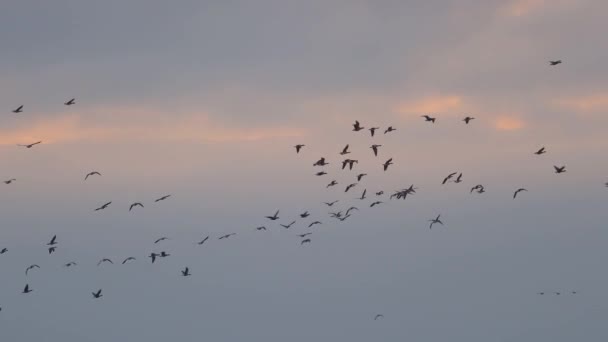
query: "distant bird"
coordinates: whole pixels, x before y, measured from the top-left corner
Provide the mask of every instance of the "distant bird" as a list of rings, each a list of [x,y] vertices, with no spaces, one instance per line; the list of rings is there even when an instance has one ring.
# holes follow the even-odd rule
[[[49,247],[48,249],[48,253],[51,254],[55,252],[56,251],[56,247]]]
[[[480,184],[478,184],[471,188],[470,193],[471,193],[476,190],[478,191],[484,189],[484,186]]]
[[[305,218],[309,216],[310,216],[310,215],[308,211],[303,212],[305,213],[300,214],[301,219],[302,218]]]
[[[562,62],[561,60],[556,60],[554,61],[549,61],[550,65],[553,66],[563,63]]]
[[[344,155],[349,154],[352,152],[348,151],[349,147],[349,144],[347,144],[340,153],[340,155]]]
[[[97,211],[105,209],[113,202],[109,201],[111,202],[108,202],[104,204],[100,207],[95,209],[95,211]]]
[[[359,131],[363,129],[365,128],[361,126],[359,122],[360,121],[355,121],[355,123],[353,125],[353,131]]]
[[[381,314],[377,314],[374,319],[375,320],[380,319],[378,318],[383,318],[385,317]]]
[[[376,130],[380,128],[381,127],[373,127],[369,128],[369,130],[372,138],[373,136],[374,138],[375,132]]]
[[[236,235],[236,233],[231,233],[229,234],[224,235],[220,237],[219,236],[219,240],[229,238],[231,236]]]
[[[375,193],[376,196],[380,196],[384,194],[384,191],[380,191]]]
[[[96,171],[91,171],[93,172],[90,172],[86,175],[84,180],[87,180],[89,176],[96,175],[102,176],[101,175],[100,173]]]
[[[52,246],[57,244],[56,239],[57,241],[57,235],[54,235],[52,239],[51,239],[49,243],[47,243],[47,246]]]
[[[349,216],[350,211],[355,210],[360,210],[356,207],[352,206],[346,211],[345,216]]]
[[[159,198],[154,201],[155,202],[157,202],[165,200],[172,196],[173,195],[168,194],[170,195],[166,195]]]
[[[63,104],[67,106],[68,106],[76,104],[75,103],[75,98],[73,98],[68,101]]]
[[[267,230],[265,226],[259,226],[261,227],[257,227],[256,230],[261,231],[262,230],[266,231]]]
[[[321,172],[318,172],[314,175],[318,176],[322,176],[327,174],[327,172],[323,171],[319,171]]]
[[[171,255],[165,252],[166,251],[161,251],[161,254],[160,252],[159,257],[164,258],[169,256]]]
[[[571,294],[577,294],[577,292],[575,291],[571,291]]]
[[[464,174],[460,173],[457,178],[454,182],[457,183],[461,183],[462,181],[462,175]]]
[[[378,148],[382,146],[383,145],[379,145],[375,144],[370,147],[373,151],[375,156],[379,155],[378,154]]]
[[[103,296],[102,293],[102,289],[100,289],[96,292],[92,292],[93,297],[97,299],[102,297]]]
[[[40,269],[40,266],[35,264],[33,265],[32,265],[26,268],[25,273],[27,276],[29,271],[30,270],[36,268]]]
[[[366,189],[364,189],[364,191],[362,193],[361,197],[357,198],[360,200],[364,200],[366,197]]]
[[[310,232],[306,233],[297,235],[301,238],[303,238],[307,236],[313,234]]]
[[[374,207],[375,206],[384,203],[381,201],[376,201],[372,203],[371,202],[370,207]]]
[[[384,132],[384,134],[386,134],[396,130],[396,129],[391,126],[389,126]]]
[[[444,179],[442,183],[442,184],[446,184],[447,181],[457,174],[457,172],[454,172],[450,174],[446,177]]]
[[[513,195],[513,199],[515,199],[518,193],[522,192],[523,191],[528,191],[528,190],[524,188],[520,188],[516,190]]]
[[[28,285],[27,283],[23,291],[22,292],[23,294],[27,294],[33,291],[33,289],[32,291],[29,287],[29,283]]]
[[[318,161],[313,164],[313,166],[324,166],[330,164],[326,162],[324,157],[321,157]]]
[[[466,122],[465,123],[465,124],[469,124],[470,121],[475,119],[475,118],[467,116],[468,117],[465,117],[462,121]]]
[[[554,292],[556,296],[557,295],[561,295],[561,292]]]
[[[307,238],[309,239],[305,239],[301,241],[301,245],[305,244],[306,243],[310,243],[311,241],[311,239]]]
[[[294,146],[296,150],[296,153],[299,153],[302,148],[302,147],[306,146],[303,144],[299,144]]]
[[[605,186],[608,187],[608,182],[607,183],[606,181]]]
[[[5,181],[3,182],[6,184],[10,184],[14,181],[15,181],[17,180],[13,178]]]
[[[296,221],[292,221],[292,222],[286,225],[282,224],[279,225],[286,229],[289,229],[292,225],[296,223]]]
[[[358,184],[359,183],[354,183],[350,184],[346,187],[345,192],[347,192],[352,188]]]
[[[559,174],[560,173],[565,173],[566,171],[566,166],[560,166],[562,167],[554,166],[555,172],[555,173]]]
[[[130,261],[134,261],[137,259],[134,257],[129,257],[125,259],[122,263],[123,265],[128,262]]]
[[[159,257],[159,254],[155,253],[152,253],[148,256],[151,258],[151,262],[154,263],[157,257]]]
[[[349,170],[353,170],[352,169],[355,163],[358,163],[358,160],[346,159],[342,162],[342,169],[343,171],[348,164],[349,166]]]
[[[537,151],[533,153],[537,155],[541,155],[545,153],[546,153],[545,147],[542,147]]]
[[[113,264],[113,262],[109,259],[105,258],[101,260],[100,260],[97,265],[98,266],[99,266],[103,263],[106,262],[110,262],[108,263]]]
[[[143,204],[139,202],[137,202],[132,204],[131,204],[129,208],[129,212],[130,211],[135,207],[138,206],[142,208],[144,208]]]
[[[64,267],[68,268],[74,266],[78,265],[77,264],[76,262],[71,262],[64,264]]]
[[[16,146],[20,146],[28,148],[28,149],[31,148],[36,145],[42,143],[42,141],[40,141],[30,144],[19,144]]]
[[[438,223],[442,225],[443,225],[443,223],[440,219],[440,215],[439,215],[434,219],[429,220],[430,224],[430,227],[428,228],[432,229],[433,224]]]
[[[360,181],[361,181],[362,178],[368,174],[365,173],[361,173],[363,174],[359,174],[356,176],[357,178],[358,183]]]
[[[346,215],[343,217],[339,217],[338,220],[343,221],[345,221],[348,217],[349,219],[350,215]]]
[[[6,248],[2,248],[0,251],[0,255],[4,254],[8,252],[8,249]]]
[[[154,244],[157,244],[162,241],[169,240],[169,238],[165,237],[161,237],[154,241]]]
[[[203,245],[210,237],[211,236],[206,236],[204,239],[197,243],[199,245]]]
[[[277,210],[275,214],[272,216],[266,216],[265,218],[269,219],[273,221],[279,219],[278,213],[279,215],[279,210]]]
[[[421,117],[425,118],[426,123],[427,122],[430,122],[435,123],[436,118],[432,117],[431,117],[428,115],[424,115]]]
[[[388,159],[383,165],[382,163],[384,171],[386,171],[387,170],[389,166],[393,164],[392,162],[392,158]]]
[[[330,207],[334,205],[336,203],[340,201],[338,200],[336,200],[332,202],[325,202],[323,203]]]
[[[332,180],[326,187],[326,188],[334,186],[338,184],[339,183],[335,180]]]
[[[544,295],[546,293],[544,292],[540,292],[536,294],[540,295]]]
[[[189,268],[187,267],[185,267],[185,269],[181,271],[183,277],[184,276],[189,276],[192,274],[190,273],[189,272]]]
[[[16,109],[11,112],[15,113],[21,113],[24,106],[22,105],[20,106]]]
[[[340,218],[342,216],[342,212],[340,211],[341,212],[333,213],[329,213],[331,217],[338,218]]]
[[[311,223],[308,225],[309,228],[315,225],[322,224],[320,221],[315,221]]]

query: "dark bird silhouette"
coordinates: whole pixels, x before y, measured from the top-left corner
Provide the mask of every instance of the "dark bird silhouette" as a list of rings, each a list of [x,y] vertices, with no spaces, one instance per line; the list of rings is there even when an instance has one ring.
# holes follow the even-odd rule
[[[384,134],[391,133],[389,132],[396,131],[396,129],[391,126],[389,126],[384,132]]]
[[[446,177],[444,179],[442,183],[442,184],[446,184],[447,181],[451,179],[451,178],[457,174],[457,172],[454,172],[450,174]]]
[[[608,187],[608,182],[607,183],[606,181],[605,186]]]
[[[152,253],[148,256],[151,258],[151,263],[154,263],[157,257],[161,256],[160,255],[156,253]]]
[[[384,191],[380,191],[375,193],[376,196],[380,196],[384,194]]]
[[[26,285],[23,291],[22,292],[23,294],[27,294],[33,291],[33,290],[30,289],[29,284],[26,284]]]
[[[536,294],[540,295],[544,295],[546,293],[544,292],[540,292]]]
[[[357,178],[358,183],[360,181],[361,181],[362,178],[368,174],[365,173],[361,173],[363,174],[359,174],[356,176]]]
[[[113,264],[113,262],[109,259],[105,258],[101,260],[100,260],[97,265],[98,266],[99,266],[103,263],[106,262],[110,262],[108,263]]]
[[[309,228],[315,225],[322,224],[320,221],[315,221],[311,223],[308,225]]]
[[[40,266],[35,264],[33,265],[32,265],[26,268],[25,273],[27,277],[29,270],[36,268],[40,269]]]
[[[67,106],[68,106],[76,104],[75,103],[75,98],[73,98],[68,101],[63,104]]]
[[[162,241],[169,240],[169,238],[165,237],[160,237],[162,238],[157,238],[159,239],[155,240],[154,244],[157,244]]]
[[[123,265],[128,262],[130,261],[134,261],[137,259],[134,257],[127,257],[122,263]]]
[[[101,175],[100,173],[96,171],[91,171],[93,172],[89,172],[85,177],[84,180],[87,180],[89,176],[96,175],[102,176]]]
[[[266,231],[267,230],[265,226],[259,226],[261,227],[257,227],[256,230],[261,231],[262,230]]]
[[[434,219],[429,220],[430,223],[431,221],[429,228],[432,229],[433,224],[438,223],[442,225],[443,225],[443,223],[440,219],[440,215],[439,215]]]
[[[100,289],[96,292],[92,292],[93,297],[97,299],[102,297],[103,296],[102,293],[102,289]]]
[[[51,254],[55,252],[56,251],[56,247],[49,247],[48,249],[48,253]]]
[[[309,216],[310,216],[310,215],[308,211],[303,212],[305,213],[300,214],[301,219],[302,218],[305,218]]]
[[[11,112],[16,113],[22,113],[22,110],[24,106],[22,105],[20,106]]]
[[[361,126],[359,122],[360,121],[355,121],[355,123],[353,125],[353,131],[359,131],[363,129],[365,128]]]
[[[13,178],[5,181],[3,182],[6,184],[10,184],[14,181],[15,181],[17,180]]]
[[[361,197],[357,198],[360,200],[364,200],[366,197],[366,189],[364,189],[364,191],[362,193]]]
[[[211,236],[206,236],[204,239],[197,243],[199,245],[203,245],[210,237]]]
[[[350,184],[346,187],[345,192],[345,193],[349,191],[349,190],[354,187],[359,183],[353,183],[351,184]]]
[[[318,161],[313,164],[313,166],[324,166],[330,164],[326,162],[324,157],[321,157]]]
[[[292,222],[286,225],[282,224],[279,225],[286,229],[289,229],[292,225],[296,223],[296,221],[292,221]]]
[[[556,296],[557,295],[561,295],[561,292],[554,292]]]
[[[577,292],[575,291],[571,291],[571,294],[577,294]]]
[[[370,207],[374,207],[375,206],[384,203],[381,201],[376,201],[372,203],[371,202]]]
[[[299,153],[301,149],[306,145],[303,144],[299,144],[294,146],[296,150],[296,153]]]
[[[464,174],[460,173],[457,178],[454,182],[457,183],[461,183],[462,181],[462,175]]]
[[[478,184],[471,188],[470,193],[471,193],[476,190],[478,191],[485,188],[484,187],[484,186],[480,184]]]
[[[185,269],[181,271],[183,277],[184,276],[189,276],[192,274],[190,273],[189,272],[189,268],[187,267],[185,267]]]
[[[236,235],[236,233],[231,233],[229,234],[224,235],[220,237],[219,236],[219,240],[229,238],[231,236]]]
[[[325,202],[323,203],[330,207],[334,205],[336,203],[340,201],[338,200],[336,200],[332,202]]]
[[[306,243],[310,243],[311,241],[311,239],[305,239],[301,241],[301,245],[302,245]]]
[[[159,257],[164,258],[169,256],[171,255],[165,252],[166,251],[161,251],[161,254],[160,252]]]
[[[533,153],[537,155],[541,155],[545,153],[546,153],[545,147],[542,147],[537,151]]]
[[[38,144],[41,144],[42,142],[43,141],[39,141],[34,143],[28,144],[19,144],[16,146],[20,146],[28,148],[28,149],[33,147],[34,146]]]
[[[338,218],[340,218],[342,216],[342,212],[340,211],[341,212],[333,213],[329,213],[331,217]]]
[[[339,183],[335,180],[332,180],[326,187],[326,188],[334,186],[338,184]]]
[[[279,215],[279,210],[277,210],[275,214],[272,216],[266,216],[265,218],[269,219],[273,221],[279,219],[278,213]]]
[[[373,136],[374,138],[375,132],[376,130],[380,128],[381,127],[373,127],[369,128],[369,130],[372,138]]]
[[[566,172],[566,166],[560,166],[562,167],[554,166],[555,172],[556,174],[557,172],[557,174]]]
[[[314,175],[318,176],[322,176],[328,174],[324,171],[319,171],[321,172],[318,172]]]
[[[515,199],[518,193],[522,192],[523,191],[528,191],[528,190],[524,188],[520,188],[516,190],[513,195],[513,199]]]
[[[0,255],[4,254],[8,252],[8,249],[6,248],[2,248],[0,251]]]
[[[77,264],[76,262],[69,262],[65,264],[64,263],[64,267],[68,268],[74,266],[78,265]]]
[[[424,115],[421,117],[425,118],[426,123],[427,122],[430,122],[435,123],[436,118],[432,117],[431,117],[428,115]]]
[[[137,202],[132,204],[131,204],[129,208],[129,212],[130,211],[135,207],[138,206],[142,208],[144,208],[143,204],[139,202]]]
[[[464,124],[469,124],[470,121],[475,119],[475,118],[467,116],[468,117],[466,117],[462,120],[466,123]]]
[[[375,316],[374,320],[376,320],[380,318],[384,318],[385,317],[381,314],[379,314]]]
[[[303,238],[307,236],[313,234],[310,232],[306,233],[297,235],[301,238]]]
[[[378,148],[382,146],[382,145],[375,144],[370,147],[373,151],[374,154],[377,158],[378,154]]]
[[[168,194],[170,195],[166,195],[159,198],[154,201],[155,202],[157,202],[165,200],[172,196],[173,195]]]
[[[387,170],[389,166],[393,164],[392,162],[392,158],[388,159],[383,165],[382,163],[384,171],[386,171]]]
[[[344,155],[349,154],[352,152],[348,151],[349,147],[349,144],[347,144],[340,153],[340,155]]]
[[[356,207],[353,206],[351,207],[346,211],[345,216],[350,216],[350,212],[353,210],[360,210]]]
[[[57,244],[56,239],[57,241],[57,237],[55,234],[52,239],[51,239],[49,243],[47,243],[47,246],[52,246]]]
[[[97,211],[105,209],[113,202],[109,201],[111,202],[108,202],[104,204],[100,207],[95,209],[95,211]]]
[[[553,66],[563,63],[562,62],[561,60],[556,60],[554,61],[549,61],[550,65]]]
[[[349,165],[349,170],[353,170],[352,169],[355,163],[358,163],[358,160],[346,159],[342,162],[342,169],[345,169],[346,165]]]

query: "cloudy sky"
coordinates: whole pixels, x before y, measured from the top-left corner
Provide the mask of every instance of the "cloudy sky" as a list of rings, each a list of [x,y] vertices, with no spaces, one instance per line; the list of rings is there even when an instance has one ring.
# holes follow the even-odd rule
[[[0,336],[11,341],[265,341],[588,341],[608,340],[607,250],[608,142],[608,50],[605,43],[607,2],[598,0],[463,0],[455,1],[263,0],[259,1],[61,0],[2,0],[0,7],[0,179],[18,179],[0,187],[0,249],[9,248],[0,258]],[[403,202],[379,197],[385,204],[368,208],[378,190],[389,194],[414,183],[419,191]],[[337,200],[336,211],[355,205],[361,209],[343,223],[329,217],[324,201]],[[396,132],[371,138],[367,131],[351,132],[355,119],[365,127],[394,125]],[[348,143],[358,163],[352,171],[340,171],[340,150]],[[145,255],[165,249],[172,256],[152,265]],[[462,171],[464,183],[440,185],[444,176]],[[322,178],[312,164],[322,156],[331,162]],[[369,174],[346,195],[343,188],[362,172]],[[57,233],[58,251],[49,256],[45,244]],[[428,230],[428,220],[440,214],[445,225]],[[297,234],[312,232],[310,245],[301,246]],[[485,184],[485,194],[469,194],[475,184]],[[281,219],[273,223],[263,218],[279,209]],[[437,116],[436,125],[423,122],[422,114]],[[566,165],[567,173],[555,175],[552,165]],[[392,157],[394,164],[384,173],[380,164]],[[26,277],[23,270],[33,263],[41,266]],[[104,297],[95,301],[90,293],[102,287]],[[184,266],[191,267],[192,277],[179,277]],[[530,190],[512,199],[513,191],[522,186]],[[103,173],[84,182],[84,175],[93,170]],[[130,204],[138,200],[146,207],[127,211]],[[30,150],[15,145],[44,141]],[[19,293],[28,282],[35,292],[25,295]],[[538,157],[532,153],[544,145],[549,153]],[[106,256],[116,265],[95,266]],[[138,259],[129,265],[119,265],[128,255]],[[93,210],[109,200],[113,203],[104,211]],[[382,144],[377,158],[368,147]],[[70,260],[79,263],[74,269],[61,267]],[[468,115],[476,118],[467,126],[460,120]],[[167,201],[154,203],[155,198],[172,193]],[[217,237],[234,231],[237,235],[221,241]],[[212,237],[202,247],[195,244],[207,235]],[[298,156],[292,146],[307,144]],[[298,221],[288,231],[278,225]],[[558,59],[564,62],[552,68],[547,61]],[[305,209],[312,213],[306,220],[298,217]],[[368,200],[355,200],[367,188]],[[325,189],[333,178],[340,185]],[[161,235],[171,239],[153,245]],[[24,104],[21,115],[10,112]],[[76,97],[74,107],[62,103]],[[307,228],[314,219],[324,224]],[[267,232],[254,230],[264,224]]]

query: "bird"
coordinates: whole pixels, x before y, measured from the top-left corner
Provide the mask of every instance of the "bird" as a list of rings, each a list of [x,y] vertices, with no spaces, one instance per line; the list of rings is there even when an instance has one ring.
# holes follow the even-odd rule
[[[100,260],[97,265],[98,266],[100,266],[102,263],[107,262],[108,262],[112,264],[114,263],[109,259],[105,258],[101,260]]]
[[[361,181],[362,178],[368,174],[365,173],[361,173],[363,174],[359,174],[356,176],[357,178],[358,183],[360,181]]]
[[[123,265],[129,261],[133,261],[137,259],[134,257],[129,257],[125,259],[122,263]]]
[[[358,160],[350,160],[349,158],[348,162],[349,166],[349,170],[352,170],[355,163],[358,163]]]
[[[100,207],[95,209],[95,211],[97,211],[105,209],[113,202],[109,201],[111,202],[108,202],[104,204]]]
[[[440,219],[440,215],[439,215],[434,219],[429,220],[430,224],[430,227],[428,228],[432,229],[433,224],[438,223],[442,225],[443,225],[443,223]]]
[[[161,251],[161,254],[160,252],[159,257],[164,258],[169,256],[171,255],[165,252],[166,251]]]
[[[476,190],[478,190],[478,191],[484,188],[484,186],[480,184],[478,184],[471,188],[470,193],[471,193]]]
[[[30,289],[29,284],[26,284],[26,285],[23,291],[22,292],[23,294],[27,294],[33,291],[33,290]]]
[[[347,192],[352,188],[358,184],[359,183],[354,183],[350,184],[346,187],[345,192]]]
[[[469,124],[470,121],[475,119],[474,117],[470,117],[469,116],[465,117],[462,121],[463,121],[466,123],[464,124]]]
[[[64,263],[64,267],[68,268],[74,266],[78,265],[77,264],[76,262],[69,262],[65,264]]]
[[[386,171],[387,170],[389,166],[393,164],[392,162],[392,158],[388,159],[383,165],[382,163],[384,171]]]
[[[340,201],[338,200],[336,200],[332,202],[325,202],[323,203],[330,207],[334,205],[336,203]]]
[[[185,267],[185,269],[181,271],[183,277],[184,276],[189,276],[192,274],[190,273],[189,272],[189,268],[187,267]]]
[[[292,221],[292,222],[286,225],[282,224],[279,225],[283,227],[286,229],[289,229],[292,225],[296,223],[296,221]]]
[[[154,241],[154,244],[157,244],[162,241],[169,240],[169,238],[165,237],[161,237]]]
[[[151,262],[154,263],[157,257],[159,257],[159,254],[155,253],[152,253],[148,256],[151,258]]]
[[[342,161],[342,170],[344,170],[347,165],[350,164],[351,160],[352,159],[344,159],[346,160]],[[351,168],[352,170],[352,167]]]
[[[261,231],[262,230],[266,231],[267,230],[265,226],[259,226],[261,227],[257,227],[256,230]]]
[[[557,295],[561,295],[561,292],[554,292],[556,296]]]
[[[154,202],[157,202],[165,200],[173,195],[168,194],[170,195],[165,195],[155,200]]]
[[[305,218],[309,216],[310,216],[310,215],[308,211],[303,212],[305,213],[300,214],[301,219],[302,218]]]
[[[305,239],[301,241],[301,245],[305,244],[306,243],[310,243],[311,241],[312,240],[308,238],[306,239]]]
[[[273,221],[279,219],[278,213],[279,215],[279,210],[277,210],[275,214],[272,216],[266,216],[266,218],[271,220]]]
[[[372,203],[371,202],[370,207],[374,207],[375,206],[384,203],[381,201],[376,201]]]
[[[318,172],[314,175],[318,176],[322,176],[327,174],[327,172],[323,171],[319,171],[321,172]]]
[[[100,289],[96,292],[92,292],[93,297],[97,299],[97,298],[101,298],[103,296],[101,292],[102,292],[102,289]]]
[[[566,166],[560,166],[562,167],[554,166],[555,172],[556,174],[557,172],[557,174],[566,172]]]
[[[577,294],[577,291],[571,291],[571,294]]]
[[[462,181],[462,175],[464,174],[460,173],[457,178],[454,182],[457,183],[461,183]]]
[[[338,220],[343,221],[350,217],[350,215],[346,215],[343,217],[339,217]]]
[[[17,179],[14,178],[4,181],[5,184],[10,184],[14,181],[17,181],[15,180]]]
[[[310,232],[306,233],[297,235],[301,238],[303,238],[307,236],[313,234]]]
[[[330,164],[326,162],[324,157],[321,157],[318,161],[313,164],[313,166],[324,166]]]
[[[57,244],[56,239],[57,241],[57,235],[54,235],[52,239],[51,239],[49,243],[47,243],[47,246],[52,246]]]
[[[363,129],[365,128],[361,126],[359,122],[360,121],[355,121],[355,123],[353,125],[353,131],[359,131]]]
[[[203,245],[210,237],[211,236],[206,236],[204,239],[197,243],[199,245]]]
[[[236,235],[236,233],[231,233],[229,234],[224,235],[220,237],[219,236],[219,240],[229,238],[231,236]]]
[[[308,225],[309,228],[313,226],[318,224],[322,224],[323,223],[319,221],[315,221],[311,223]]]
[[[563,63],[562,62],[561,60],[555,60],[553,61],[549,61],[550,65],[553,66]]]
[[[40,269],[40,266],[35,264],[33,265],[32,265],[26,268],[25,273],[27,276],[29,271],[30,270],[36,268]]]
[[[20,106],[11,112],[15,113],[21,113],[24,106],[22,105],[21,104]]]
[[[138,202],[131,204],[129,208],[129,212],[130,211],[135,207],[138,206],[144,208],[143,204],[139,202]]]
[[[332,180],[326,187],[326,188],[334,186],[338,184],[339,183],[335,180]]]
[[[342,216],[342,212],[340,211],[341,212],[333,213],[329,213],[331,217],[338,218],[340,218]]]
[[[102,174],[96,171],[91,171],[93,172],[89,172],[85,177],[84,180],[87,180],[89,176],[96,175],[102,176],[100,175]]]
[[[546,153],[545,147],[542,147],[537,151],[533,153],[537,155],[541,155],[545,153]]]
[[[55,252],[56,251],[56,247],[49,247],[48,249],[48,253],[51,254]]]
[[[298,144],[294,146],[296,150],[296,153],[299,153],[301,149],[306,145],[303,144]]]
[[[352,152],[348,151],[349,147],[349,144],[347,144],[339,154],[342,155],[350,154]]]
[[[69,106],[75,104],[75,98],[73,98],[68,101],[64,103],[64,105]]]
[[[515,199],[518,193],[522,192],[523,191],[528,191],[528,190],[524,188],[520,188],[516,190],[513,195],[513,199]]]
[[[370,147],[373,151],[374,155],[377,156],[378,154],[378,148],[382,146],[382,145],[375,144]]]
[[[19,144],[16,146],[20,146],[28,148],[28,149],[33,147],[34,146],[38,144],[41,144],[42,142],[43,141],[39,141],[34,143],[28,144]]]
[[[424,115],[420,117],[426,118],[425,119],[426,122],[430,122],[435,123],[436,118],[432,117],[431,117],[428,115]]]
[[[375,193],[376,196],[380,196],[384,194],[384,191],[379,191]]]
[[[374,319],[375,320],[380,319],[378,318],[383,318],[385,317],[381,314],[377,314]]]
[[[540,292],[536,294],[540,295],[544,295],[546,293],[544,292]]]
[[[608,187],[608,182],[607,183],[606,181],[605,186]]]
[[[364,191],[362,193],[361,197],[357,198],[360,200],[364,200],[366,197],[366,189],[364,189]]]
[[[444,179],[442,183],[442,184],[446,184],[447,181],[457,174],[457,172],[454,172],[450,174],[446,177]]]
[[[396,130],[396,129],[391,126],[389,126],[384,132],[384,134],[386,134]]]
[[[356,207],[352,206],[346,211],[345,216],[351,216],[349,215],[350,211],[355,210],[360,210]]]
[[[380,128],[381,127],[373,127],[369,128],[369,130],[372,138],[373,136],[374,138],[375,132],[376,130]]]

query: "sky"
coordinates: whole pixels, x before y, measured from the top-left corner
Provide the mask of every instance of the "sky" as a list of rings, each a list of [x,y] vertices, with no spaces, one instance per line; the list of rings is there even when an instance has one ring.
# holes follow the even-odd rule
[[[138,0],[77,1],[2,1],[0,15],[0,180],[18,179],[0,187],[0,247],[9,249],[0,259],[0,336],[11,341],[226,341],[501,341],[606,341],[608,308],[606,261],[608,174],[608,74],[605,42],[607,2],[596,0],[379,1],[339,0],[182,1]],[[340,169],[341,150],[348,143],[352,153],[346,156],[359,161],[352,171]],[[414,184],[419,190],[405,200],[389,200],[388,195]],[[329,217],[329,211],[345,210],[352,205],[359,207],[344,223]],[[321,157],[328,159],[327,176],[314,176],[322,169],[311,165]],[[440,183],[451,172],[463,172],[463,183]],[[147,255],[165,250],[172,255],[151,264]],[[358,173],[368,173],[352,191],[343,191]],[[45,245],[56,234],[58,250],[50,256]],[[468,192],[476,183],[486,186],[483,195]],[[430,228],[428,220],[440,215],[444,225]],[[302,245],[298,234],[309,232],[311,244]],[[352,132],[353,121],[358,120],[367,130]],[[423,121],[424,113],[438,118],[434,125]],[[567,173],[554,174],[553,166],[566,165]],[[264,218],[278,210],[281,218],[274,222]],[[104,297],[95,300],[90,293],[102,288]],[[385,173],[381,165],[390,157],[394,162]],[[29,150],[16,145],[43,141]],[[181,277],[180,270],[188,266],[193,276]],[[366,128],[382,127],[373,139]],[[532,153],[544,145],[548,153],[538,156]],[[128,210],[132,202],[142,202],[145,207]],[[72,260],[79,264],[69,270],[61,266]],[[368,147],[381,144],[378,158]],[[119,264],[127,256],[137,257],[131,264]],[[103,258],[113,259],[114,264],[96,265]],[[35,292],[20,294],[26,282]],[[112,204],[101,212],[94,209],[111,200]],[[398,130],[385,135],[382,130],[391,125]],[[308,210],[312,216],[302,220],[298,214]],[[41,265],[25,276],[26,266]],[[467,115],[475,118],[469,125],[461,121]],[[163,202],[153,202],[165,194],[173,195]],[[306,144],[298,155],[292,146]],[[84,179],[91,170],[103,174]],[[368,199],[356,200],[366,188]],[[526,188],[514,201],[513,191]],[[376,198],[385,203],[369,208]],[[322,203],[340,200],[333,208]],[[289,230],[279,226],[297,221]],[[75,97],[75,106],[62,104]],[[307,228],[316,219],[324,224]],[[564,62],[550,67],[550,59]],[[204,246],[195,244],[210,235]],[[339,185],[325,188],[335,178]],[[23,113],[11,113],[22,104]]]

